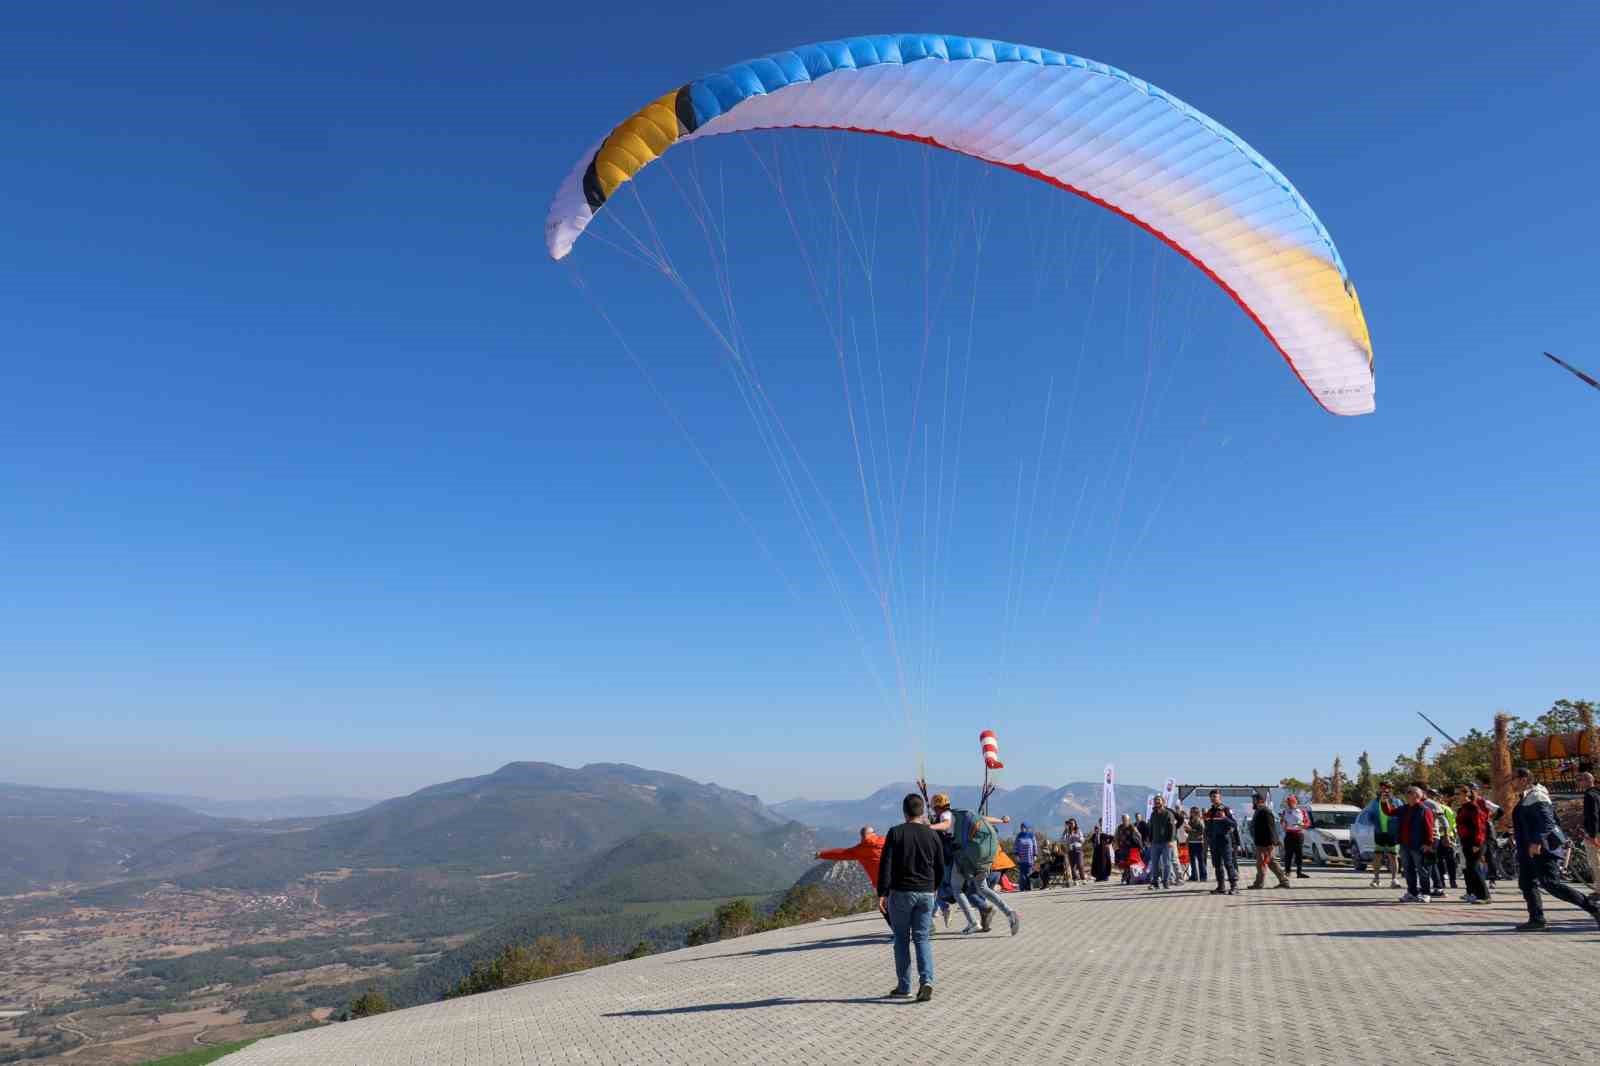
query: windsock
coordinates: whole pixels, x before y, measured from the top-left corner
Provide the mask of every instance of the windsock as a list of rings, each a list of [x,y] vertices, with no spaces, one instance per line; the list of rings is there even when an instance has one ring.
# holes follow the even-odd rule
[[[993,731],[986,729],[980,733],[980,742],[986,769],[991,770],[1003,769],[1004,765],[998,755],[998,743],[996,735]]]

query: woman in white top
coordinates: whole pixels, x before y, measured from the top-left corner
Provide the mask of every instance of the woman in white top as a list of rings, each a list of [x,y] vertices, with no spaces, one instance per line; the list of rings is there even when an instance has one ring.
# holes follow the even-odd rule
[[[1294,869],[1296,878],[1308,878],[1304,871],[1304,849],[1305,835],[1312,825],[1309,812],[1300,807],[1297,795],[1289,794],[1285,806],[1280,813],[1280,820],[1283,832],[1283,868],[1285,877]]]

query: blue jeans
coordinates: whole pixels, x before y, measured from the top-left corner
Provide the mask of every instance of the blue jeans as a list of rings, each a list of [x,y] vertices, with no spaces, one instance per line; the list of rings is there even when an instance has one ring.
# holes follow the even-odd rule
[[[1206,856],[1206,846],[1203,841],[1198,842],[1191,839],[1189,845],[1190,867],[1190,880],[1197,882],[1203,882],[1207,880]]]
[[[1152,842],[1146,846],[1147,858],[1148,884],[1171,887],[1176,877],[1175,868],[1173,864],[1173,847],[1171,843]]]
[[[987,879],[971,878],[965,882],[964,891],[970,891],[975,901],[979,903],[981,909],[990,909],[983,906],[982,901],[986,901],[993,909],[997,909],[1009,917],[1014,913],[995,889],[989,884]],[[998,878],[992,873],[988,876]]]
[[[1023,892],[1030,891],[1029,883],[1031,879],[1032,867],[1032,862],[1018,862],[1019,881],[1018,890]]]
[[[933,960],[931,946],[932,922],[935,893],[892,891],[888,898],[888,912],[893,930],[893,947],[897,976],[897,991],[910,991],[911,948],[914,941],[918,973],[921,984],[932,985],[934,980]]]

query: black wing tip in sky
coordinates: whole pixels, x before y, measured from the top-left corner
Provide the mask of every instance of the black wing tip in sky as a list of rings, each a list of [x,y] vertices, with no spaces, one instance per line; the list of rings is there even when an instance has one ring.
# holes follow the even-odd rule
[[[1551,353],[1546,351],[1543,354],[1554,363],[1568,371],[1595,389],[1600,390],[1600,382],[1593,377]]]

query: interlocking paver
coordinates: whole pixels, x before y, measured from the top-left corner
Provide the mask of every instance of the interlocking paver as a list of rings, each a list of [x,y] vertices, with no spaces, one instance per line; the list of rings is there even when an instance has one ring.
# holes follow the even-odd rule
[[[1397,904],[1395,891],[1369,889],[1364,875],[1324,871],[1292,888],[1214,897],[1190,885],[1164,894],[1110,884],[1012,896],[1026,921],[1020,937],[936,935],[937,1014],[917,1005],[878,998],[894,982],[886,929],[876,915],[841,919],[673,952],[509,989],[272,1038],[225,1059],[227,1066],[560,1066],[974,1062],[1019,1053],[1030,1062],[1154,1061],[1208,1063],[1452,1064],[1520,1048],[1573,1061],[1600,1061],[1600,1030],[1567,1024],[1593,1008],[1589,979],[1600,956],[1600,931],[1592,919],[1559,904],[1549,906],[1553,932],[1521,935],[1509,930],[1525,916],[1513,886],[1492,906]],[[1519,991],[1510,995],[1504,983],[1513,974]]]

